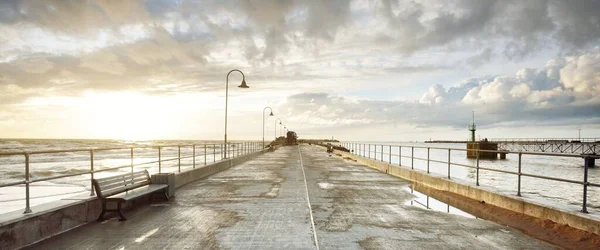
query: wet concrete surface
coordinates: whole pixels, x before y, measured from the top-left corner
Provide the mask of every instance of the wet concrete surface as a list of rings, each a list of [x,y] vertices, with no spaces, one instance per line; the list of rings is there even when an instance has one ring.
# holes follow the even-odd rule
[[[422,249],[428,248],[457,249],[552,249],[549,245],[527,236],[517,230],[509,228],[487,221],[416,207],[408,204],[415,196],[410,193],[409,182],[376,171],[367,167],[329,155],[323,148],[305,145],[298,147],[284,147],[208,178],[187,185],[178,190],[175,199],[138,208],[126,214],[128,221],[120,222],[113,218],[103,223],[94,222],[31,246],[31,249],[279,249]]]

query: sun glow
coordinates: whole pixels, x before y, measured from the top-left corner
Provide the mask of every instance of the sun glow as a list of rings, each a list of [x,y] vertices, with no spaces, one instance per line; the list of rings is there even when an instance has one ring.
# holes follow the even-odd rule
[[[99,137],[120,139],[139,140],[155,138],[168,135],[177,125],[170,122],[173,112],[169,112],[169,102],[158,96],[147,96],[132,92],[102,93],[100,94],[90,93],[83,99],[82,104],[79,108],[81,122],[87,125],[90,131],[92,131]]]

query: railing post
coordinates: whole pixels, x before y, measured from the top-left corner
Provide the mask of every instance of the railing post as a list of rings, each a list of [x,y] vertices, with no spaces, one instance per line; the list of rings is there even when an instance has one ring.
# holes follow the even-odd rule
[[[451,149],[448,149],[448,179],[452,178],[450,176],[451,160]]]
[[[193,168],[195,168],[196,164],[196,157],[195,146],[197,145],[193,144]]]
[[[401,161],[402,163],[402,146],[399,146],[399,166],[402,166]]]
[[[479,149],[476,149],[476,186],[479,186],[479,161],[480,163],[479,156]]]
[[[582,212],[584,213],[588,213],[587,208],[587,198],[588,180],[588,163],[591,162],[584,158],[584,171],[583,190],[583,197]]]
[[[90,196],[94,196],[95,195],[93,182],[94,176],[94,150],[92,149],[90,149],[90,176],[91,174],[90,182],[91,186],[90,191]]]
[[[207,147],[205,143],[204,145],[204,164],[206,167],[207,163]]]
[[[213,144],[213,163],[216,162],[216,146],[217,145]]]
[[[522,154],[523,153],[519,152],[518,157],[518,189],[517,196],[521,196],[521,173],[522,175],[521,170],[522,162],[521,164],[522,158]]]
[[[430,149],[428,146],[427,151],[427,172],[429,175],[430,171]]]
[[[178,145],[178,172],[181,172],[181,147],[182,146]]]
[[[381,154],[380,158],[382,159],[380,159],[383,163],[384,159],[384,152],[383,151],[384,147],[385,146],[381,145]]]
[[[135,172],[134,171],[134,167],[133,152],[134,150],[132,146],[130,149],[130,157],[131,173]]]
[[[392,155],[392,147],[393,146],[389,145],[389,163],[391,166],[392,159],[391,161]]]
[[[376,155],[377,157],[377,150],[376,152],[377,146],[376,145],[372,145],[374,146],[374,150],[373,157],[375,161],[377,160]]]
[[[30,208],[30,165],[29,154],[27,153],[25,153],[25,177],[26,197],[26,207],[24,212],[25,214],[30,213],[32,212]]]
[[[162,165],[161,154],[161,146],[158,146],[158,157],[159,171],[157,172],[162,173],[161,170]]]
[[[412,146],[411,149],[411,169],[414,169],[414,146]]]

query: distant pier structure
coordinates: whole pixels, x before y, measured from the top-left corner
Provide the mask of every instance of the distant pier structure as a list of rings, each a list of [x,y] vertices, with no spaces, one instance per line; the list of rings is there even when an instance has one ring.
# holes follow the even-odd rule
[[[473,118],[472,123],[468,127],[471,134],[469,143],[467,141],[467,158],[474,159],[478,157],[478,153],[480,159],[497,159],[499,154],[501,159],[506,159],[506,153],[491,152],[483,151],[477,151],[480,150],[498,151],[498,143],[489,141],[485,139],[481,141],[476,141],[475,138],[476,126],[475,121],[474,110],[473,113]]]
[[[560,153],[567,153],[571,154],[578,153],[584,155],[597,155],[600,151],[600,138],[492,138],[490,141],[498,144],[501,150],[535,152]]]

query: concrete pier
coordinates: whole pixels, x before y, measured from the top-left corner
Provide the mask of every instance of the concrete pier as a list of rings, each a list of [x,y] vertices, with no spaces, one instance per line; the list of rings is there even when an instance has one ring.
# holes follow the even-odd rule
[[[199,181],[190,183],[178,189],[175,199],[138,208],[127,213],[128,221],[122,222],[112,219],[103,223],[94,222],[31,246],[30,249],[235,249],[477,249],[553,249],[550,245],[527,236],[519,231],[487,221],[419,208],[408,204],[413,197],[408,188],[409,182],[405,181],[356,163],[329,156],[322,147],[304,145],[284,147]]]

